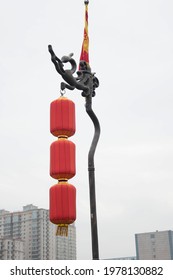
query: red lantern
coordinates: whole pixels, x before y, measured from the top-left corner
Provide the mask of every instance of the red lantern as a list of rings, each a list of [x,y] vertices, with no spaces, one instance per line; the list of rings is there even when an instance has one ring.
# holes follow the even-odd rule
[[[74,222],[76,218],[76,190],[74,186],[67,183],[68,179],[72,178],[76,174],[75,157],[75,144],[67,139],[75,133],[75,106],[73,102],[64,97],[60,97],[60,98],[52,102],[50,108],[50,131],[54,136],[58,137],[57,141],[53,142],[50,147],[50,176],[56,179],[58,179],[59,183],[50,188],[50,221],[53,223],[58,225],[57,231],[57,235],[68,235],[68,225]]]
[[[71,178],[76,175],[75,156],[75,144],[67,139],[61,138],[60,139],[52,143],[50,149],[50,176],[54,178],[60,180],[64,180],[63,179],[67,180]]]
[[[68,233],[68,224],[69,224],[73,223],[76,219],[76,188],[72,185],[64,182],[53,186],[50,189],[50,205],[49,207],[50,211],[49,213],[51,222],[58,225],[59,226],[57,232],[58,235],[67,235]]]
[[[59,99],[55,100],[51,103],[50,110],[50,130],[53,135],[57,137],[64,136],[70,137],[71,136],[75,133],[75,107],[74,102],[64,97],[60,97]]]

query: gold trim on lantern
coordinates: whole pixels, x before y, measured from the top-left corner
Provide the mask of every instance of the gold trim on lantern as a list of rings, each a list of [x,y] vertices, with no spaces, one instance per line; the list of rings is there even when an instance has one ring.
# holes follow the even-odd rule
[[[62,182],[67,183],[68,181],[68,179],[66,178],[60,178],[59,180],[58,178],[58,183],[64,183]]]
[[[68,139],[68,136],[66,135],[58,135],[58,138],[59,140],[64,139]]]

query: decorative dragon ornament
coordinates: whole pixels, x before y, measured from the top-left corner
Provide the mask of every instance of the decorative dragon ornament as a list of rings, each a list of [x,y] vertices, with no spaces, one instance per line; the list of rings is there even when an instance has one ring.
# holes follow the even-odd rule
[[[62,92],[66,88],[70,90],[79,89],[77,90],[82,90],[82,96],[84,97],[95,96],[95,90],[99,85],[99,81],[95,75],[95,73],[92,73],[91,70],[90,66],[84,61],[80,61],[79,68],[80,69],[76,72],[77,68],[77,66],[75,60],[71,57],[73,56],[72,52],[69,56],[64,56],[60,59],[56,56],[51,45],[50,46],[49,44],[48,49],[51,55],[51,60],[53,63],[55,67],[57,72],[61,75],[65,82],[61,82],[61,88]],[[64,64],[66,63],[70,63],[71,65],[71,69],[64,69]],[[78,77],[74,77],[75,71]]]

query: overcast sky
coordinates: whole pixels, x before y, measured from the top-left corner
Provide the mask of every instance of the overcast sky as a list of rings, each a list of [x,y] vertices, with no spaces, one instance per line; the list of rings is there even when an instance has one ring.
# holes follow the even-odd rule
[[[131,256],[136,255],[134,235],[136,233],[160,230],[173,230],[173,82],[173,0],[145,0],[98,1],[90,0],[89,11],[90,64],[100,81],[100,85],[93,100],[93,108],[100,121],[101,127],[101,136],[95,156],[97,209],[100,258]],[[75,60],[79,60],[83,37],[84,17],[84,9],[83,0],[49,0],[14,0],[1,1],[0,16],[0,170],[0,208],[12,211],[22,210],[22,206],[31,203],[41,208],[49,208],[49,188],[57,182],[49,176],[49,145],[56,139],[49,133],[49,110],[50,102],[59,97],[59,86],[62,79],[56,72],[47,49],[47,44],[52,44],[58,58],[73,52]],[[85,111],[85,100],[78,91],[67,91],[65,95],[76,103],[76,112],[77,132],[71,139],[77,145],[77,175],[69,181],[77,188],[77,249],[78,259],[91,259],[90,217],[87,164],[87,155],[93,135],[93,125]]]

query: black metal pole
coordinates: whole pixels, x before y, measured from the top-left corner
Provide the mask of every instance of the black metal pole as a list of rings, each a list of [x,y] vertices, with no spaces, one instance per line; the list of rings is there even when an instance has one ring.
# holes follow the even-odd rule
[[[90,93],[89,97],[86,97],[86,111],[89,116],[91,119],[94,125],[94,136],[91,145],[88,155],[88,162],[89,182],[90,203],[90,211],[91,227],[92,247],[92,252],[93,260],[98,260],[99,258],[99,251],[98,238],[97,221],[96,204],[95,183],[95,175],[94,156],[97,144],[99,139],[100,133],[100,125],[98,120],[95,114],[92,109],[92,97]]]

